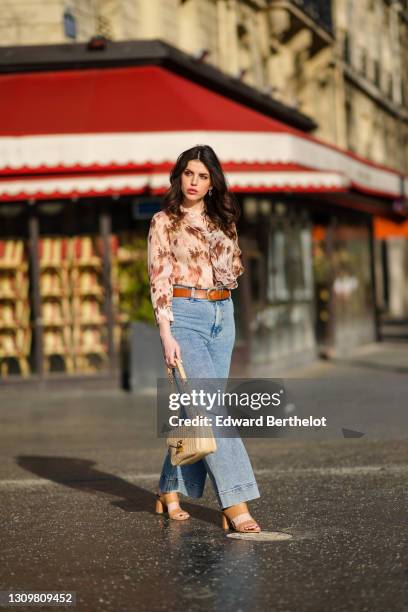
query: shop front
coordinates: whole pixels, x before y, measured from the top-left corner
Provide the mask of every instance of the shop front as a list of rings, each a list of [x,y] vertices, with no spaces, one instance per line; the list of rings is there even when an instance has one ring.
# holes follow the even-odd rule
[[[150,300],[146,255],[146,239],[151,215],[160,209],[161,199],[156,196],[125,196],[118,198],[85,198],[74,202],[65,200],[45,201],[30,205],[26,203],[4,203],[0,204],[1,346],[1,376],[6,379],[72,376],[110,376],[119,381],[129,366],[126,362],[131,321],[141,321],[153,327],[154,321]],[[276,365],[303,363],[318,355],[342,354],[355,345],[376,340],[375,309],[370,259],[370,216],[341,211],[316,213],[308,200],[283,194],[237,194],[242,213],[239,223],[240,246],[246,271],[234,293],[237,332],[233,371],[271,371]]]

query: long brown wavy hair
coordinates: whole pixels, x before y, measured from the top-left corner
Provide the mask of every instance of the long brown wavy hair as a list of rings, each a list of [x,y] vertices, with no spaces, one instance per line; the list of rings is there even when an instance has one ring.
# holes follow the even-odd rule
[[[212,191],[211,197],[208,193],[204,196],[205,211],[207,216],[216,228],[220,228],[228,237],[234,238],[234,224],[239,219],[241,212],[235,196],[230,192],[219,160],[213,149],[207,145],[197,145],[180,154],[170,173],[170,187],[163,197],[163,208],[173,221],[173,226],[177,227],[184,215],[180,207],[183,202],[183,194],[181,188],[181,176],[190,160],[200,160],[206,167],[211,177]]]

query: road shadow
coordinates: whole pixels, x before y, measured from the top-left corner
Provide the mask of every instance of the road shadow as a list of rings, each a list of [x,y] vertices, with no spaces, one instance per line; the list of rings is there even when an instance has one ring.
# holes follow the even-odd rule
[[[108,502],[113,506],[118,507],[126,512],[146,512],[155,515],[155,497],[154,493],[131,483],[116,475],[97,469],[94,461],[69,457],[30,455],[17,455],[15,459],[17,464],[25,470],[40,477],[76,490],[85,491],[106,500],[112,495],[120,499]],[[184,510],[188,511],[191,517],[208,523],[220,525],[220,512],[213,509],[204,507],[193,503],[180,496],[180,500]]]

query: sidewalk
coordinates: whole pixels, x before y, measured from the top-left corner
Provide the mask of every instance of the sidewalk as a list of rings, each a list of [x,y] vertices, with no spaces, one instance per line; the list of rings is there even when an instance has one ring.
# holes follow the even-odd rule
[[[360,368],[403,373],[408,373],[408,342],[394,341],[383,341],[370,343],[350,350],[349,356],[327,359],[317,359],[303,365],[293,367],[289,366],[281,368],[274,366],[261,366],[252,370],[252,377],[309,377],[329,375],[344,375],[349,370],[356,367]]]
[[[371,343],[358,348],[350,352],[349,357],[342,359],[335,359],[331,361],[335,364],[354,365],[398,372],[406,372],[408,375],[408,341],[404,342],[398,341],[382,341],[384,342]]]

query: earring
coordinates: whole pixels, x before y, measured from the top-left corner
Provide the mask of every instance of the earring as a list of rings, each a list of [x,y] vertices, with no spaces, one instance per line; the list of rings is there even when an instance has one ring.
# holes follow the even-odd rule
[[[208,192],[208,193],[211,198],[212,194],[212,188],[210,188]]]

